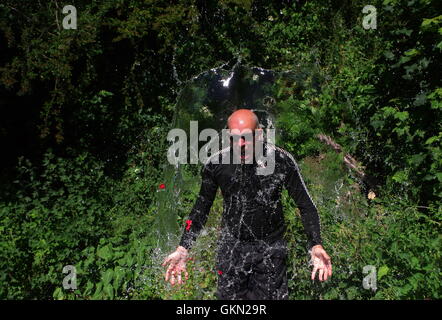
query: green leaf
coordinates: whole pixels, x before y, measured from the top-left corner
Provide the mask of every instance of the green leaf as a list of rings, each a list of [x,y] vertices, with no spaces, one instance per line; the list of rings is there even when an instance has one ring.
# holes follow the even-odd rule
[[[94,286],[94,284],[90,281],[88,281],[85,289],[82,294],[84,295],[82,296],[86,296],[90,294],[91,293]]]
[[[405,54],[405,56],[412,57],[417,55],[420,54],[420,51],[414,48],[412,49],[411,49],[407,51],[403,54]]]
[[[423,21],[421,25],[422,30],[428,31],[438,26],[438,25],[442,20],[442,15],[440,15],[438,16],[433,18],[427,19],[423,19]]]
[[[434,136],[432,137],[431,137],[428,139],[427,140],[425,143],[426,144],[431,144],[435,142],[441,138],[438,136]]]
[[[104,283],[105,284],[109,284],[111,281],[113,277],[114,271],[111,269],[109,269],[105,271],[102,277],[102,279]]]
[[[130,257],[129,255],[126,259],[127,266],[130,267],[134,265],[135,261],[135,257],[130,255]]]
[[[102,247],[97,250],[97,255],[101,258],[105,260],[109,260],[112,255],[112,251],[108,244],[107,246]]]
[[[392,179],[393,181],[401,183],[407,181],[408,177],[408,176],[407,172],[403,171],[397,171],[392,177]]]
[[[114,295],[114,290],[111,284],[107,284],[106,286],[105,284],[104,291],[109,298],[112,299],[113,299]]]
[[[115,266],[114,275],[113,288],[118,289],[120,285],[120,283],[124,276],[124,271],[120,269],[122,268],[116,267]]]
[[[57,287],[54,292],[53,294],[53,298],[57,300],[63,300],[64,298],[63,290],[59,287]]]
[[[389,269],[388,266],[384,265],[380,267],[377,274],[377,279],[379,280],[388,273]]]
[[[413,268],[415,268],[419,267],[419,259],[413,256],[410,261]]]
[[[102,298],[102,295],[101,295],[103,287],[103,283],[101,282],[99,282],[96,287],[96,289],[94,294],[92,298],[92,299],[97,300]]]
[[[409,115],[410,114],[406,111],[402,111],[404,112],[396,112],[394,115],[395,118],[400,120],[403,121],[407,119],[408,119]]]
[[[393,60],[395,56],[394,55],[391,51],[386,51],[385,50],[384,55],[388,60]]]
[[[396,64],[392,67],[396,67],[408,62],[411,60],[411,57],[407,56],[402,56],[397,64]]]
[[[426,154],[422,153],[418,153],[420,154],[416,154],[412,156],[411,157],[409,163],[410,163],[415,166],[417,166],[421,164],[426,157]]]
[[[373,128],[377,130],[379,128],[383,127],[384,123],[386,123],[382,120],[372,120],[370,123]]]

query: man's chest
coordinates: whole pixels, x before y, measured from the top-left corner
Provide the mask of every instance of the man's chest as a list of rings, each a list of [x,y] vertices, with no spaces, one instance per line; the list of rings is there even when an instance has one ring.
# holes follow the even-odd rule
[[[223,196],[236,195],[241,195],[246,196],[249,198],[263,198],[274,197],[275,195],[280,193],[284,186],[286,174],[279,166],[276,166],[273,174],[263,175],[258,174],[256,165],[242,164],[236,165],[221,165],[215,172],[215,178],[222,192]]]

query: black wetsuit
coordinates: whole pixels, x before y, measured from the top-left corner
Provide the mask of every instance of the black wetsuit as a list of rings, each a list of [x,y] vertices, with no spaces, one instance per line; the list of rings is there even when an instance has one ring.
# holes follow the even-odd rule
[[[223,153],[229,153],[230,147],[219,152],[219,165],[208,161],[202,169],[202,181],[200,193],[190,214],[180,242],[181,246],[189,249],[204,225],[216,194],[219,186],[224,200],[220,239],[218,241],[217,270],[219,274],[217,297],[221,299],[288,299],[285,257],[287,253],[286,244],[284,239],[285,225],[281,200],[281,191],[286,188],[300,210],[305,231],[307,235],[309,248],[321,243],[319,215],[301,176],[298,165],[288,152],[272,144],[265,144],[267,156],[274,151],[275,167],[273,173],[268,175],[257,175],[256,171],[258,164],[254,160],[252,164],[221,164]]]

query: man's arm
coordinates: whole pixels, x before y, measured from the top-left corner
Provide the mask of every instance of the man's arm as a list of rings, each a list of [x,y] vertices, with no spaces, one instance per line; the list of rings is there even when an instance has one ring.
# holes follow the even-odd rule
[[[332,266],[330,257],[326,252],[322,246],[322,241],[320,233],[320,221],[318,211],[311,198],[306,187],[297,164],[291,155],[288,154],[288,173],[286,182],[289,193],[296,203],[301,212],[302,221],[308,238],[308,246],[311,257],[311,263],[313,266],[313,270],[311,274],[311,279],[314,280],[318,271],[318,278],[321,282],[327,280],[332,274]]]
[[[167,267],[165,278],[166,283],[169,280],[172,285],[184,283],[188,278],[188,273],[186,269],[186,264],[188,256],[188,249],[190,249],[194,241],[204,225],[206,221],[218,187],[212,173],[211,169],[209,168],[210,164],[206,164],[202,170],[202,182],[200,192],[188,219],[179,245],[177,249],[165,259],[162,265]],[[182,275],[184,272],[184,279]]]
[[[186,249],[190,249],[197,236],[205,224],[216,194],[218,186],[212,172],[214,170],[210,163],[204,166],[201,171],[202,181],[199,195],[190,214],[183,232],[179,245]]]
[[[301,213],[302,222],[308,239],[308,245],[309,251],[313,246],[322,245],[322,241],[320,233],[320,221],[318,211],[314,203],[309,194],[304,182],[297,164],[291,155],[287,154],[288,172],[286,182],[286,187],[290,195],[294,200]]]

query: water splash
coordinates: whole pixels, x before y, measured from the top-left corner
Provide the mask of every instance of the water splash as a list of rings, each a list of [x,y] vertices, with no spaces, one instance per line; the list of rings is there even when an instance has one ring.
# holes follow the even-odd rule
[[[248,65],[239,58],[238,59],[201,73],[186,82],[181,82],[178,78],[174,67],[174,76],[183,86],[178,96],[173,121],[173,127],[182,129],[190,136],[189,121],[198,121],[198,130],[213,128],[219,132],[226,127],[227,119],[234,110],[241,109],[250,109],[256,113],[260,120],[261,128],[275,129],[275,124],[281,111],[278,107],[278,101],[281,95],[281,89],[288,86],[295,88],[297,92],[313,88],[319,89],[319,75],[315,68],[298,65],[289,71],[276,71]],[[167,187],[158,196],[158,211],[155,228],[157,232],[158,248],[154,255],[153,259],[159,261],[176,248],[185,225],[179,225],[178,221],[182,220],[191,212],[183,212],[182,199],[184,195],[199,187],[200,178],[196,169],[192,171],[196,173],[185,179],[184,171],[191,171],[196,165],[174,165],[164,164],[164,177],[162,181]],[[254,248],[249,249],[263,252],[265,259],[263,267],[270,268],[274,260],[269,258],[275,255],[275,247],[285,250],[285,244],[276,244],[271,246],[263,241],[256,239]],[[253,261],[252,256],[243,250],[241,256],[244,262],[235,266],[227,265],[212,271],[220,276],[233,268],[246,273]],[[205,228],[198,238],[204,237],[204,233],[219,239],[217,248],[223,248],[222,244],[230,243],[239,235],[231,235],[228,230],[209,231]],[[237,250],[235,243],[225,250]],[[198,243],[190,251],[198,253]],[[205,142],[201,142],[198,146],[199,150]],[[240,225],[244,218],[240,216]],[[278,130],[275,136],[278,140]]]
[[[183,87],[178,96],[173,121],[173,127],[182,129],[190,136],[189,121],[198,121],[199,131],[209,127],[219,131],[226,127],[227,118],[235,110],[244,108],[253,110],[260,119],[261,128],[274,128],[278,112],[276,104],[281,86],[279,83],[291,83],[299,90],[318,85],[318,73],[311,68],[298,66],[292,71],[275,71],[247,65],[243,63],[240,56],[236,61],[231,61],[220,66],[201,73],[184,83],[179,79],[174,67],[174,76],[179,84],[183,83]],[[159,210],[157,222],[160,238],[169,233],[176,234],[178,227],[175,222],[177,218],[175,204],[179,202],[180,195],[188,183],[183,180],[180,166],[174,167],[166,164],[164,170],[164,183],[168,186],[167,190],[159,195]],[[204,143],[200,142],[198,150]]]

